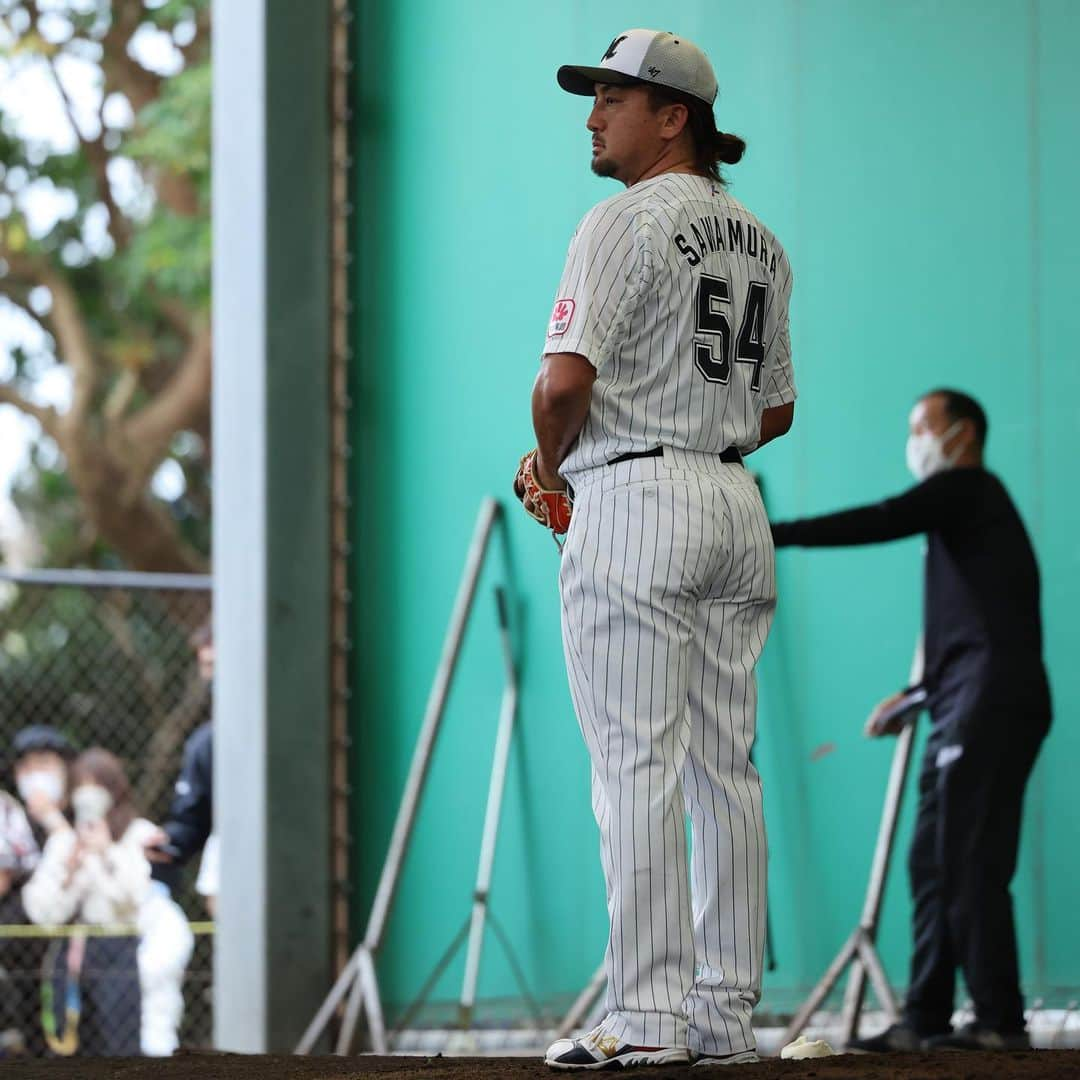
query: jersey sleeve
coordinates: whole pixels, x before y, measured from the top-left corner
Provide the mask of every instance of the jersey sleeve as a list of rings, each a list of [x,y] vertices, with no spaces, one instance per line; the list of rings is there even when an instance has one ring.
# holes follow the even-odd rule
[[[763,401],[767,409],[794,402],[797,394],[792,363],[789,318],[789,307],[791,287],[791,273],[785,262],[787,280],[779,298],[781,306],[774,335],[766,355],[766,367],[767,377]]]
[[[651,268],[650,245],[647,224],[630,213],[601,205],[585,216],[572,240],[548,328],[544,353],[576,353],[582,355],[598,370],[606,364],[627,332],[631,318],[650,280]]]

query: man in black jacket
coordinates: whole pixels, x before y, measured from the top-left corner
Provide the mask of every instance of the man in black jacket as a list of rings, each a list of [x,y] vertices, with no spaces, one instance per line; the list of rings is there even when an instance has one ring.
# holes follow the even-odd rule
[[[175,891],[179,878],[179,869],[204,847],[213,827],[212,720],[208,720],[194,730],[185,743],[181,771],[174,787],[174,793],[167,817],[159,830],[148,838],[147,856],[151,860],[153,877]],[[214,647],[210,629],[208,625],[192,636],[191,644],[195,651],[201,678],[212,688],[214,669]]]
[[[924,670],[932,727],[920,775],[918,812],[908,865],[914,909],[911,978],[902,1020],[874,1038],[853,1041],[850,1048],[870,1051],[915,1050],[933,1046],[963,1049],[1020,1049],[1030,1045],[1024,1027],[1010,884],[1016,865],[1024,790],[1051,717],[1049,688],[1043,664],[1038,569],[1028,534],[1003,484],[982,465],[988,424],[981,406],[966,394],[942,388],[922,397],[911,412],[907,462],[920,483],[906,492],[876,504],[824,516],[772,525],[776,546],[836,546],[874,543],[925,533]],[[975,1022],[957,1033],[951,1029],[956,968],[960,967],[975,1005]],[[880,703],[867,725],[870,734],[896,733],[876,722],[896,698]]]

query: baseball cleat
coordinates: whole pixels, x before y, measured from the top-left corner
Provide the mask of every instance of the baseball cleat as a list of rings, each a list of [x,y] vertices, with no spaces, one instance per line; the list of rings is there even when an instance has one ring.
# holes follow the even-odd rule
[[[929,1050],[959,1050],[1020,1051],[1032,1049],[1027,1031],[1010,1032],[1004,1033],[981,1027],[976,1023],[971,1023],[956,1031],[932,1037],[926,1040],[925,1047]]]
[[[599,1026],[579,1038],[558,1040],[549,1047],[545,1057],[545,1064],[552,1068],[565,1070],[582,1069],[599,1070],[651,1065],[684,1064],[690,1062],[690,1053],[686,1047],[645,1047],[619,1043],[615,1037],[606,1033]]]
[[[925,1049],[925,1038],[907,1024],[900,1022],[894,1024],[876,1036],[865,1038],[853,1038],[848,1041],[846,1049],[850,1052],[877,1053],[916,1052]]]
[[[694,1067],[703,1066],[723,1066],[758,1063],[760,1059],[755,1050],[748,1050],[725,1055],[707,1055],[699,1057],[694,1063]]]

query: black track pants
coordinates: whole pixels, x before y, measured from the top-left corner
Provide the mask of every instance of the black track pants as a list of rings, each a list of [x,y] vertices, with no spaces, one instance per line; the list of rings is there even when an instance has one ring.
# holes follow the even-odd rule
[[[924,1036],[948,1031],[954,1006],[955,971],[961,969],[981,1026],[1000,1032],[1018,1032],[1024,1025],[1010,884],[1016,866],[1024,791],[1048,724],[1041,718],[1015,714],[1006,722],[967,718],[962,723],[937,717],[925,754],[919,780],[918,814],[908,864],[913,903],[913,954],[905,1020]]]

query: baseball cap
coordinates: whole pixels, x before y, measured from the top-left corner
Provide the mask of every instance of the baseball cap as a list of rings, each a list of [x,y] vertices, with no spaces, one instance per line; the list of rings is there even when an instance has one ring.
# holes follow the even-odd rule
[[[629,85],[643,82],[663,86],[690,94],[711,106],[717,97],[717,81],[709,60],[699,48],[687,39],[668,32],[645,29],[629,29],[616,36],[603,55],[598,66],[562,65],[557,72],[558,83],[567,92],[584,96],[593,96],[595,84]]]
[[[11,757],[15,762],[30,752],[48,751],[53,752],[65,758],[74,758],[75,751],[69,740],[57,729],[49,725],[39,724],[24,728],[14,737],[11,747]]]

